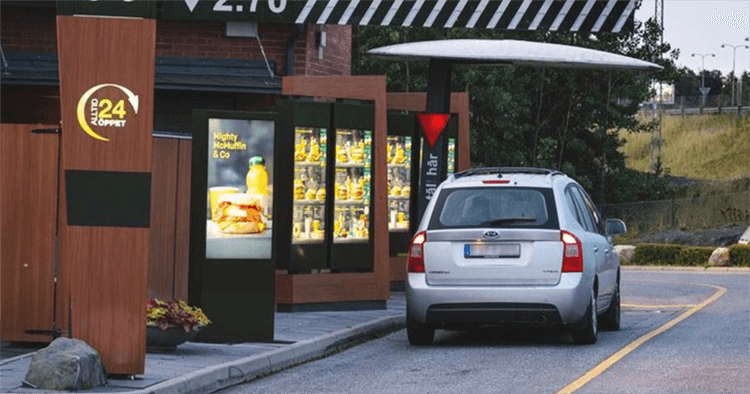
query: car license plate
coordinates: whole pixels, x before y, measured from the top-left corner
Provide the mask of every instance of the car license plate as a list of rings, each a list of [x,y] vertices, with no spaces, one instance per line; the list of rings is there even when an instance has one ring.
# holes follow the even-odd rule
[[[465,244],[464,249],[464,258],[497,258],[520,257],[520,244]]]

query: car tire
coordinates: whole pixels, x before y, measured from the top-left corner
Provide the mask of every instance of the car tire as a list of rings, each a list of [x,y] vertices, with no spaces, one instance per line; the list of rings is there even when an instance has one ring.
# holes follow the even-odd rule
[[[429,325],[418,322],[411,318],[407,311],[407,336],[410,344],[416,346],[430,345],[434,340],[435,328]]]
[[[619,331],[621,322],[621,310],[620,291],[619,280],[618,280],[612,300],[608,309],[602,316],[600,320],[600,325],[602,330],[613,331]]]
[[[597,318],[597,306],[596,295],[592,287],[590,302],[586,312],[586,316],[584,319],[582,328],[578,329],[572,331],[573,341],[578,344],[594,344],[597,340],[597,331],[598,327]]]

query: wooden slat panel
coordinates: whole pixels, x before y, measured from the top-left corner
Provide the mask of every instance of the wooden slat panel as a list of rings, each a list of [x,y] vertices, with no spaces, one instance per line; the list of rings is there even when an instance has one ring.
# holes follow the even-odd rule
[[[452,110],[458,114],[458,147],[456,172],[467,170],[471,167],[470,156],[470,130],[469,97],[467,93],[453,93],[451,106]]]
[[[387,108],[390,110],[399,110],[417,112],[424,112],[426,108],[426,93],[387,93]],[[455,113],[459,114],[465,111],[468,116],[468,94],[464,92],[453,92],[451,95],[451,113]]]
[[[407,262],[405,257],[390,257],[390,279],[392,282],[396,281],[405,281],[407,276],[406,275],[406,268]]]
[[[149,266],[148,293],[150,298],[155,297],[164,300],[172,299],[174,295],[175,231],[178,158],[179,141],[175,139],[161,138],[155,138],[153,148],[151,206],[151,240]]]
[[[0,279],[1,303],[0,332],[4,341],[50,342],[52,337],[24,334],[27,329],[53,330],[54,255],[55,242],[58,150],[59,134],[30,134],[32,128],[57,128],[53,125],[17,125],[3,124],[0,128],[0,199],[1,203],[0,220],[2,227],[0,234]]]
[[[153,106],[156,20],[57,16],[57,27],[62,121],[63,125],[61,166],[63,170],[113,171],[151,173],[152,149]],[[145,228],[71,226],[65,221],[60,222],[60,257],[62,288],[66,293],[60,297],[67,304],[62,307],[70,324],[71,336],[85,341],[98,351],[108,372],[112,374],[143,374],[145,367],[145,305],[147,293],[150,230]],[[125,127],[102,127],[96,129],[97,134],[110,138],[109,142],[98,140],[84,131],[78,117],[77,108],[80,101],[94,113],[93,99],[102,100],[101,110],[105,108],[103,100],[108,99],[114,103],[125,99]],[[65,217],[65,190],[61,190],[61,216]],[[85,108],[83,121],[87,123],[92,115]],[[108,114],[115,120],[118,113],[113,106]],[[116,84],[122,87],[102,87],[101,84]],[[138,96],[137,112],[134,98],[128,92]],[[85,96],[92,89],[96,96]]]
[[[66,131],[63,135],[63,151],[68,153],[63,164],[66,171],[70,169],[149,172],[151,167],[152,149],[155,34],[155,20],[58,16],[58,51],[61,73],[60,93],[63,126]],[[98,140],[87,134],[78,123],[77,108],[79,101],[89,89],[99,85],[115,83],[128,89],[138,96],[138,109],[137,114],[124,92],[115,87],[104,87],[96,91],[94,98],[125,99],[126,127],[93,128],[103,137],[110,138],[109,142]],[[115,112],[110,110],[111,119],[119,119]],[[84,112],[86,122],[90,115]]]
[[[148,273],[148,265],[139,262],[148,262],[150,233],[148,228],[88,227],[78,226],[66,226],[61,234],[61,259],[81,263],[68,265],[69,269],[68,275],[75,279],[70,285],[71,331],[72,336],[83,340],[99,351],[108,373],[117,374],[143,373],[145,365],[145,346],[146,325],[145,304],[146,300],[145,291]],[[144,364],[138,364],[142,353]],[[134,309],[141,313],[133,314]]]
[[[277,304],[301,304],[360,301],[383,300],[377,296],[379,289],[378,279],[374,273],[323,273],[319,274],[302,274],[296,275],[276,274],[276,298]]]
[[[180,140],[179,147],[177,173],[177,192],[175,236],[176,240],[175,244],[174,279],[174,298],[187,300],[188,296],[188,287],[189,279],[188,274],[189,264],[190,242],[191,173],[192,147],[192,141],[188,140]]]

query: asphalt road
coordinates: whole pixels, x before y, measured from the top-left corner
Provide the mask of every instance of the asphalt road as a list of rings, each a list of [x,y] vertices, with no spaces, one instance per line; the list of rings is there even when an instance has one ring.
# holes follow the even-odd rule
[[[623,313],[622,329],[617,332],[600,332],[598,344],[588,346],[573,345],[568,334],[558,332],[502,329],[487,329],[456,332],[438,331],[435,344],[427,347],[411,347],[403,330],[323,359],[301,365],[221,392],[228,393],[283,392],[439,393],[684,393],[719,392],[750,393],[750,290],[748,274],[623,271],[622,281]]]

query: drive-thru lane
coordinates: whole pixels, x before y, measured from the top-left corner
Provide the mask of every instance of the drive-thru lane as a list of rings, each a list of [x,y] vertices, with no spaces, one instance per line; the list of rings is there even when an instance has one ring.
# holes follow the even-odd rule
[[[725,392],[750,393],[750,287],[748,274],[697,274],[677,273],[661,274],[633,272],[627,275],[639,295],[649,291],[659,291],[658,297],[671,305],[696,303],[691,307],[678,310],[681,316],[696,312],[663,333],[656,336],[575,392],[584,393],[617,392],[634,393],[674,393]],[[701,303],[698,298],[705,297]],[[706,306],[698,310],[702,304]]]
[[[706,392],[750,392],[750,302],[747,273],[723,273],[661,272],[624,270],[622,274],[623,318],[621,332],[600,332],[598,344],[588,346],[572,345],[567,334],[523,329],[486,329],[457,332],[439,331],[434,346],[410,347],[403,330],[380,339],[366,343],[330,357],[293,368],[222,392],[231,393],[262,392],[512,392],[516,393],[587,392],[665,393]],[[608,359],[611,363],[605,368],[601,367]],[[630,352],[618,355],[624,348]]]

